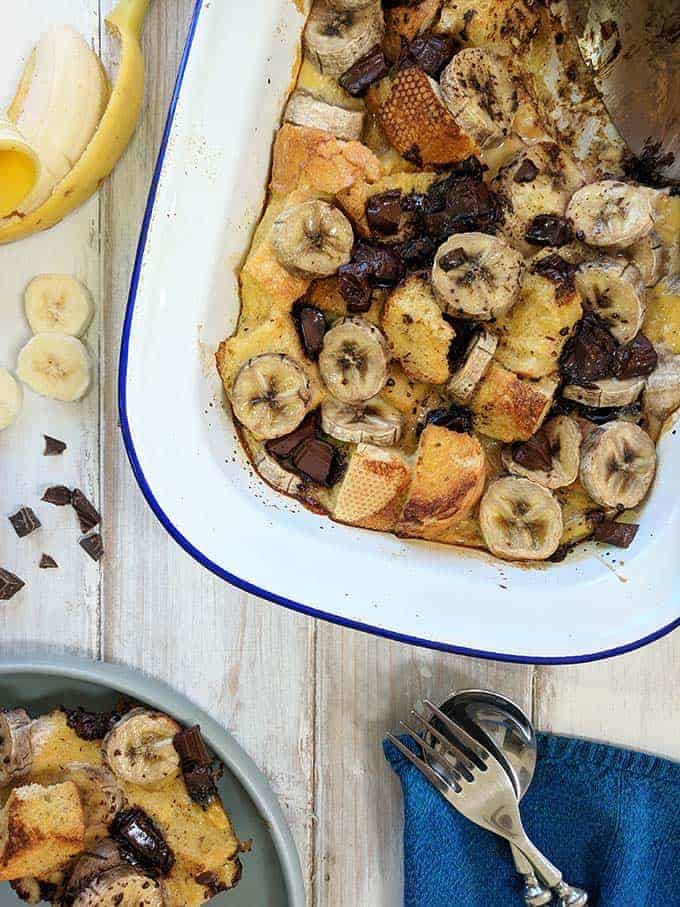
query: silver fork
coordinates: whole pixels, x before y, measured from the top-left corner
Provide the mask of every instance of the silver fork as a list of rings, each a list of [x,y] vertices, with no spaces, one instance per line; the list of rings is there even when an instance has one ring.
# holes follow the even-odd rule
[[[527,858],[542,880],[564,904],[584,904],[588,901],[584,893],[564,882],[561,873],[530,841],[522,825],[515,790],[509,777],[498,761],[460,726],[426,699],[425,703],[442,723],[456,743],[443,734],[417,711],[411,713],[441,745],[441,749],[436,750],[423,740],[419,732],[404,722],[399,723],[436,766],[446,760],[447,781],[430,763],[417,756],[394,735],[388,733],[387,738],[433,785],[446,800],[460,813],[474,823],[508,840]]]

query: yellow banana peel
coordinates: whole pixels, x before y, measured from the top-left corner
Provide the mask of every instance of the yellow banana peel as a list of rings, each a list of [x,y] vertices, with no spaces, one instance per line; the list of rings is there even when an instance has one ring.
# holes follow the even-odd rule
[[[0,224],[0,244],[6,244],[52,227],[90,198],[113,169],[125,150],[134,132],[142,105],[144,89],[144,64],[140,41],[142,25],[150,0],[121,0],[105,20],[109,28],[118,35],[121,45],[121,60],[118,75],[107,105],[97,129],[81,157],[70,171],[55,187],[49,198],[36,209],[22,216],[16,216]]]

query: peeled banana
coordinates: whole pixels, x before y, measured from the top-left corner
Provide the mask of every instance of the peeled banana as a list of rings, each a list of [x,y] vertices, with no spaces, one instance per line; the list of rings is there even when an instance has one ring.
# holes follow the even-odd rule
[[[0,171],[3,175],[0,184],[0,218],[6,217],[20,210],[23,204],[34,188],[38,179],[41,167],[40,159],[37,149],[23,136],[12,122],[4,117],[0,116]]]

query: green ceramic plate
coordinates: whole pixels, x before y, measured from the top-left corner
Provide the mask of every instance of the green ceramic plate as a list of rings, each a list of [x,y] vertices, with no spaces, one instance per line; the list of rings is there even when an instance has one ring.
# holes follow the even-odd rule
[[[305,907],[304,886],[297,851],[282,811],[266,780],[249,757],[223,728],[188,700],[165,685],[124,667],[67,656],[20,658],[0,658],[0,706],[22,705],[33,715],[63,704],[103,710],[113,705],[121,692],[168,713],[184,725],[199,724],[210,747],[223,762],[226,770],[219,786],[225,803],[241,840],[253,839],[253,850],[242,856],[244,869],[242,881],[234,891],[225,893],[210,902],[211,906],[226,905],[230,907]],[[0,907],[16,907],[21,903],[6,884],[0,884]]]

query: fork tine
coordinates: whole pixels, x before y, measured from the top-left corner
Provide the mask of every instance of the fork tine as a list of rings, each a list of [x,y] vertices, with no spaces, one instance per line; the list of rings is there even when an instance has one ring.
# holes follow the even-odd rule
[[[464,771],[469,776],[469,780],[473,780],[473,773],[479,767],[471,761],[459,747],[443,734],[421,714],[415,710],[411,710],[411,714],[417,718],[427,730],[431,734],[441,743],[444,748],[443,752],[451,754],[455,758],[456,762]]]
[[[490,756],[489,752],[482,746],[466,731],[456,722],[451,719],[442,711],[429,700],[424,700],[425,705],[431,709],[433,713],[444,725],[456,739],[459,744],[467,749],[485,766]]]
[[[455,789],[447,784],[425,761],[417,756],[394,735],[388,732],[386,737],[434,786],[441,794],[445,796],[450,792],[455,793]]]

